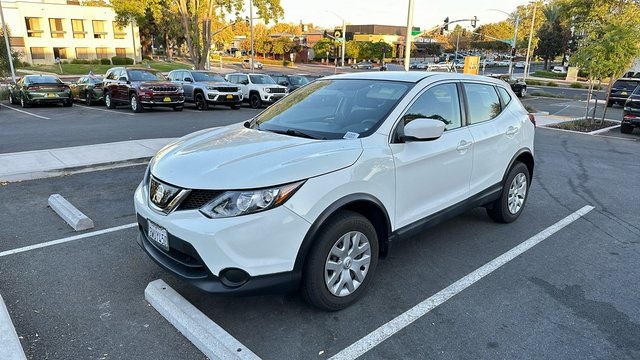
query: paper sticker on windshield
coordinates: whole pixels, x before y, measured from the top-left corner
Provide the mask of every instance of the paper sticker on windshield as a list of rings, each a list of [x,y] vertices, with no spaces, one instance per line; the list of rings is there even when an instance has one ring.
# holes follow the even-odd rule
[[[343,138],[346,139],[357,139],[359,137],[359,133],[349,132],[347,132],[344,136]]]

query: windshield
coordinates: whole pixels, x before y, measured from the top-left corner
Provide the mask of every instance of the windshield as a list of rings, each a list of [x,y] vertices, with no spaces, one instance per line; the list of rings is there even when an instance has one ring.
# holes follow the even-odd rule
[[[373,133],[380,125],[404,95],[414,84],[401,82],[346,79],[342,80],[318,80],[295,91],[273,105],[256,117],[257,128],[261,130],[284,131],[291,130],[301,132],[319,139],[335,139],[364,137]]]
[[[616,88],[623,88],[627,90],[632,90],[636,88],[640,82],[636,81],[623,80],[619,80],[614,83],[613,87]]]
[[[25,79],[25,82],[32,84],[46,84],[57,83],[61,85],[62,81],[56,77],[50,76],[37,76],[33,77],[29,77]]]
[[[151,81],[166,80],[162,74],[158,72],[154,72],[145,70],[128,70],[129,81]]]
[[[251,83],[256,84],[275,84],[275,82],[270,76],[266,75],[250,75]]]
[[[302,76],[289,76],[289,81],[291,85],[304,85],[310,82],[309,81],[307,78],[306,78]]]
[[[225,80],[223,77],[216,73],[210,72],[194,72],[192,73],[194,80],[194,81],[201,82],[225,82]]]

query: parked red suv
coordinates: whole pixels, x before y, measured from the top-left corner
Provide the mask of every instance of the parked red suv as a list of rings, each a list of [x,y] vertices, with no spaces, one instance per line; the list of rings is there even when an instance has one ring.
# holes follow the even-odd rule
[[[182,111],[184,104],[184,92],[181,86],[168,81],[161,73],[152,69],[142,68],[132,68],[116,67],[108,70],[103,81],[104,95],[105,104],[109,109],[113,109],[119,104],[128,104],[133,112],[142,112],[145,107],[152,107],[159,106],[170,107],[177,111]]]

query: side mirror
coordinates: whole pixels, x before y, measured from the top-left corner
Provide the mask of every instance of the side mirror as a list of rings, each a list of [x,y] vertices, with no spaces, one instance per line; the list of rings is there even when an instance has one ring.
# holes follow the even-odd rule
[[[279,84],[283,86],[289,86],[289,83],[286,81],[281,81]]]
[[[417,118],[405,125],[403,141],[428,141],[437,139],[441,137],[445,129],[445,123],[439,120],[423,118]]]
[[[186,82],[193,82],[193,79],[189,77],[185,77],[184,80]]]
[[[240,84],[247,85],[249,84],[249,81],[247,80],[242,80],[241,79]]]

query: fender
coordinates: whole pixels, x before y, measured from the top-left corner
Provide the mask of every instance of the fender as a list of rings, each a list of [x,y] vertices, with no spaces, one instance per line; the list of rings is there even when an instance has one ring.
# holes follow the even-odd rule
[[[527,167],[529,169],[531,182],[533,177],[534,163],[534,158],[532,153],[529,148],[523,148],[518,151],[512,158],[503,175],[501,183],[504,184],[509,171],[513,166],[517,159],[523,155],[528,155],[527,161],[522,161]]]
[[[354,193],[346,196],[337,200],[324,210],[313,223],[305,236],[298,252],[294,266],[294,271],[301,273],[308,253],[312,246],[316,235],[327,219],[340,209],[351,209],[362,214],[357,208],[350,208],[350,205],[358,205],[358,203],[368,203],[368,205],[373,206],[377,212],[381,213],[384,219],[382,225],[386,229],[381,229],[381,224],[372,221],[372,222],[378,233],[384,235],[378,240],[381,247],[380,254],[386,254],[388,247],[388,240],[391,233],[391,224],[388,212],[380,200],[370,194],[362,193]]]

